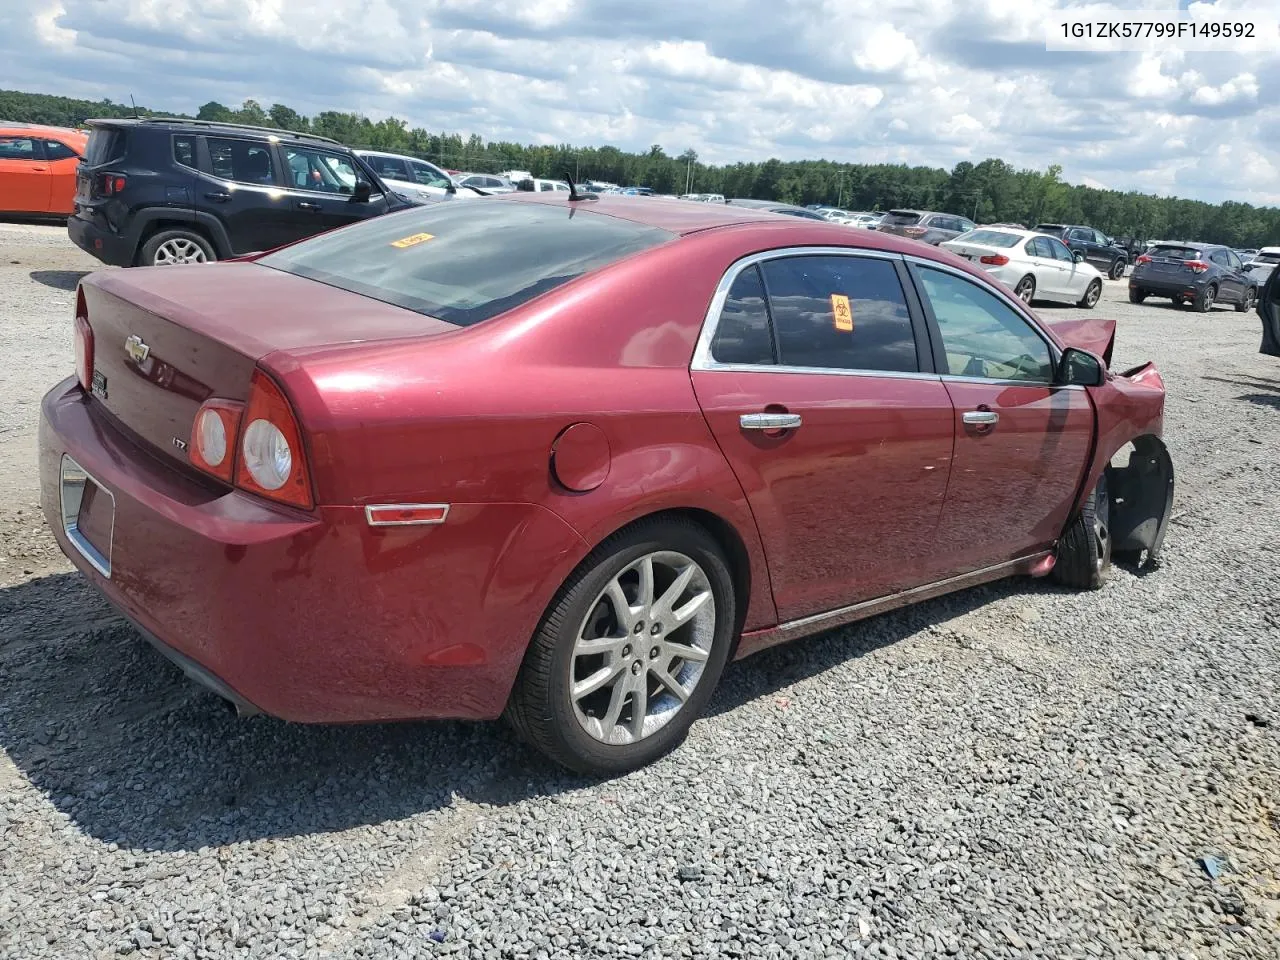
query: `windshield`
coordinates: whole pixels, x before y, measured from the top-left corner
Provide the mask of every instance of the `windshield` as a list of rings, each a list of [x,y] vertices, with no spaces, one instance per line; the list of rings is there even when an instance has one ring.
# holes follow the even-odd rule
[[[1253,262],[1258,263],[1275,264],[1280,263],[1280,254],[1276,253],[1260,253],[1253,256]]]
[[[497,201],[483,204],[439,204],[388,217],[378,217],[310,239],[260,258],[257,263],[466,327],[506,312],[572,279],[674,238],[675,234],[642,224],[558,206]]]
[[[893,211],[884,216],[881,221],[882,225],[906,225],[918,223],[921,218],[921,214],[917,213]]]
[[[961,241],[981,245],[1004,248],[1012,247],[1022,240],[1021,236],[1015,234],[993,230],[976,229],[958,237],[952,242]]]

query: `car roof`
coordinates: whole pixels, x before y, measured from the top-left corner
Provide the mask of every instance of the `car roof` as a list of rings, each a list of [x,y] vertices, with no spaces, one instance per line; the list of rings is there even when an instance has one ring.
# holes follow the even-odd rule
[[[87,139],[87,135],[78,129],[58,126],[20,122],[5,122],[0,124],[0,134],[16,134],[25,133],[52,136],[73,137],[82,141]]]
[[[1044,236],[1044,234],[1038,231],[1028,230],[1023,228],[1007,227],[996,225],[979,225],[971,232],[986,231],[1016,235],[1024,239]]]
[[[95,118],[86,120],[85,125],[89,127],[105,127],[146,129],[150,127],[189,130],[198,130],[224,134],[230,136],[255,137],[264,139],[293,140],[320,143],[343,150],[350,149],[338,141],[327,137],[272,127],[161,116],[140,118]]]
[[[1256,253],[1263,253],[1275,255],[1280,255],[1280,246],[1264,246],[1257,249]]]
[[[489,198],[483,202],[507,203],[512,202],[543,203],[578,207],[596,214],[611,216],[665,230],[681,236],[719,228],[767,228],[771,233],[804,234],[811,239],[795,238],[796,245],[813,245],[828,237],[833,245],[920,254],[920,245],[915,241],[879,232],[855,230],[819,219],[800,218],[759,207],[711,203],[694,203],[674,198],[641,197],[618,194],[591,194],[597,199],[572,201],[565,193],[518,192]],[[780,246],[792,241],[782,240]]]

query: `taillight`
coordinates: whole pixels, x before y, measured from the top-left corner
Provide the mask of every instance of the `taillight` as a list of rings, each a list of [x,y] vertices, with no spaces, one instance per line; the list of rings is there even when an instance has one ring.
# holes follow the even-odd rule
[[[87,318],[87,309],[83,292],[78,290],[74,326],[75,374],[80,385],[86,392],[91,391],[94,361],[94,348],[93,333]]]
[[[927,232],[927,228],[918,226],[904,227],[903,234],[909,237],[917,237],[922,236]]]
[[[1149,255],[1144,254],[1137,257],[1135,261],[1135,265],[1139,265],[1153,262],[1152,259]]]
[[[98,178],[98,192],[104,196],[110,197],[123,192],[127,184],[127,177],[121,174],[113,173],[99,173]]]
[[[1006,255],[995,254],[980,257],[980,263],[984,264],[1002,266],[1009,263],[1009,259]]]
[[[232,482],[237,442],[244,404],[228,400],[214,399],[206,402],[199,409],[194,420],[188,450],[189,459],[194,466],[228,483]]]
[[[235,485],[243,489],[277,501],[308,509],[313,506],[311,487],[300,431],[290,405],[274,381],[261,371],[255,371],[252,378],[249,398],[241,423],[238,460],[235,472]]]
[[[1205,272],[1209,269],[1209,264],[1199,260],[1195,260],[1191,261],[1187,261],[1185,265],[1197,274]]]

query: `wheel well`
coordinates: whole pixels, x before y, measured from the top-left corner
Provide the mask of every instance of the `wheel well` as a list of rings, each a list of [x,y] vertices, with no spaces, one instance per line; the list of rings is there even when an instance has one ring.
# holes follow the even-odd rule
[[[189,220],[168,219],[162,218],[150,222],[139,238],[134,256],[135,266],[143,247],[158,232],[169,229],[180,229],[200,235],[209,245],[216,257],[218,253],[218,246],[207,230],[200,223]]]
[[[1111,533],[1114,552],[1136,555],[1146,551],[1146,563],[1151,566],[1157,561],[1171,510],[1174,486],[1174,472],[1171,459],[1163,442],[1155,435],[1141,435],[1123,444],[1112,456],[1106,469],[1111,499]]]

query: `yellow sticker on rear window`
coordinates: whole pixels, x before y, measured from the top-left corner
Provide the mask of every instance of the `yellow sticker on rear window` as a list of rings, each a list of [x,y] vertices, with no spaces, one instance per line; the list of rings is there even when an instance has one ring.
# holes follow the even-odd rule
[[[403,249],[409,247],[431,240],[434,235],[427,233],[418,233],[393,241],[390,245],[394,247]]]
[[[852,332],[854,328],[853,316],[849,298],[841,294],[832,294],[830,297],[835,329],[846,332]]]

